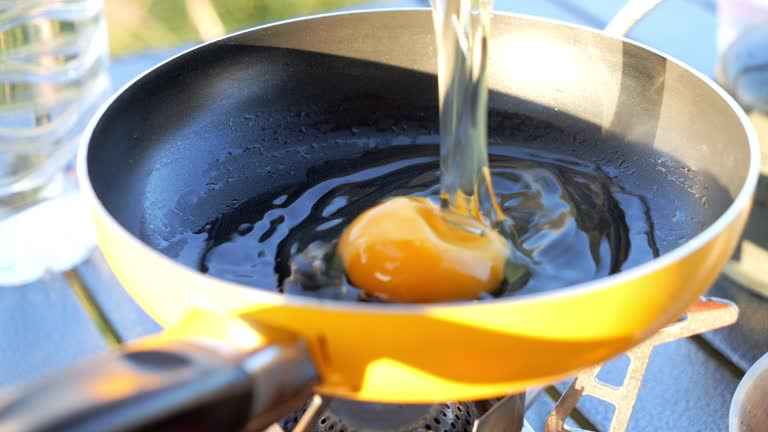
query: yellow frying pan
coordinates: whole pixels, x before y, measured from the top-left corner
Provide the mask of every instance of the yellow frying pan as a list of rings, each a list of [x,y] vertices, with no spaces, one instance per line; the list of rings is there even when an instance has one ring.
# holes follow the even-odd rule
[[[450,304],[410,305],[351,303],[284,295],[217,279],[190,269],[176,251],[189,239],[183,236],[227,209],[227,203],[290,185],[306,164],[349,157],[356,151],[329,136],[319,136],[312,161],[301,161],[289,135],[301,127],[300,107],[333,106],[346,97],[365,96],[375,111],[377,96],[398,100],[404,110],[436,95],[434,38],[429,10],[340,14],[309,18],[256,28],[195,48],[153,69],[120,91],[93,121],[85,135],[79,161],[82,184],[96,224],[99,243],[114,272],[136,301],[168,330],[162,337],[140,343],[24,392],[28,404],[66,401],[56,415],[37,417],[16,406],[0,412],[27,425],[145,425],[229,400],[227,421],[267,424],[308,391],[367,401],[411,403],[488,398],[543,385],[623,352],[676,318],[711,285],[734,249],[748,216],[758,174],[758,145],[744,114],[729,96],[701,74],[648,48],[587,28],[523,16],[497,15],[493,17],[489,72],[492,109],[546,121],[586,139],[565,143],[584,155],[605,155],[620,149],[636,173],[616,180],[646,197],[662,255],[656,259],[612,276],[542,294]],[[261,152],[244,152],[260,120],[282,125],[274,139],[262,142]],[[72,382],[80,398],[51,394],[50,389]],[[279,162],[297,169],[265,177],[262,173]],[[237,122],[252,111],[269,112],[271,118]]]

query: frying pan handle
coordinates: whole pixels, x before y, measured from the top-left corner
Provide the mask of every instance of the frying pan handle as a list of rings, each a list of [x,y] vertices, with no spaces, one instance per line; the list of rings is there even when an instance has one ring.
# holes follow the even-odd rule
[[[98,357],[0,396],[0,429],[4,431],[109,431],[146,430],[213,431],[242,430],[247,424],[249,428],[264,428],[294,409],[309,396],[318,376],[310,357],[306,344],[299,340],[269,344],[257,350],[245,354],[224,345],[190,340],[169,340],[162,338],[125,347],[119,351]]]
[[[604,29],[606,33],[616,36],[626,36],[635,24],[658,5],[663,0],[629,0],[614,16]]]

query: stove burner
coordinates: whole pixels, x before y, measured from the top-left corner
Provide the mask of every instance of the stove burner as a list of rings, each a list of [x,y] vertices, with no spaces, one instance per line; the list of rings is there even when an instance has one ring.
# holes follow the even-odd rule
[[[431,405],[383,404],[365,403],[339,399],[335,399],[330,402],[325,410],[319,414],[314,427],[309,431],[318,432],[461,432],[472,432],[474,422],[479,416],[479,407],[477,403],[469,402],[453,402]],[[309,406],[309,401],[303,407],[282,421],[279,425],[287,432],[292,432]]]

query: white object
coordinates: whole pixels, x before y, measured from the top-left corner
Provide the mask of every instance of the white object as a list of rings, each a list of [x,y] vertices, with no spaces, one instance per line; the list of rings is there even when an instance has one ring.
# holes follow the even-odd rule
[[[40,278],[48,271],[62,272],[71,269],[88,257],[95,246],[95,234],[86,210],[76,190],[60,197],[46,201],[0,221],[0,287],[27,284]]]

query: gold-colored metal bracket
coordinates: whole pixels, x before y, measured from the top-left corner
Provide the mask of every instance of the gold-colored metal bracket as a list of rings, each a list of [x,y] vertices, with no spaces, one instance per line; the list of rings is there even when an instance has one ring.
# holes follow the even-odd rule
[[[332,399],[328,397],[324,398],[316,394],[313,397],[306,411],[293,430],[293,432],[312,432],[318,419],[324,410],[329,406]]]
[[[619,387],[613,386],[600,381],[597,376],[603,364],[582,370],[563,394],[545,423],[544,432],[560,432],[564,431],[575,432],[584,430],[566,426],[565,421],[575,408],[580,399],[585,395],[589,395],[612,404],[615,408],[609,432],[625,431],[627,427],[651,353],[656,346],[669,342],[699,334],[733,324],[738,319],[738,307],[730,301],[717,298],[701,298],[689,309],[685,317],[661,330],[645,341],[626,352],[630,362],[625,377],[623,385]]]

